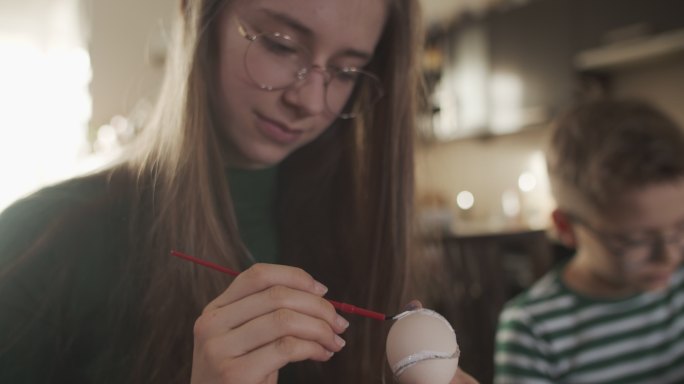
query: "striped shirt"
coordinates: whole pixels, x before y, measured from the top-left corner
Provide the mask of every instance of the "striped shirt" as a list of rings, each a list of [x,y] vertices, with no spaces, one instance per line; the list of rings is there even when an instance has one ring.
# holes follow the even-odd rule
[[[597,384],[602,383],[651,383],[655,384],[684,383],[684,267],[680,267],[671,280],[669,290],[643,293],[621,300],[597,300],[572,292],[561,280],[562,266],[551,271],[527,290],[508,302],[500,316],[496,338],[495,359],[495,384],[516,383],[536,384],[577,383]]]

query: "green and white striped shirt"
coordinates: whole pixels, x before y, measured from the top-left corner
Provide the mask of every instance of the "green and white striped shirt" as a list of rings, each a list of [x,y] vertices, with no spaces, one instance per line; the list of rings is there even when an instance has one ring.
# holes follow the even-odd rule
[[[606,383],[651,383],[655,384],[684,383],[684,267],[680,267],[671,280],[669,290],[653,293],[644,293],[621,300],[597,300],[573,292],[561,281],[562,266],[551,271],[526,291],[507,303],[500,316],[496,339],[495,371],[495,384],[518,383],[532,384],[581,383],[595,384]]]

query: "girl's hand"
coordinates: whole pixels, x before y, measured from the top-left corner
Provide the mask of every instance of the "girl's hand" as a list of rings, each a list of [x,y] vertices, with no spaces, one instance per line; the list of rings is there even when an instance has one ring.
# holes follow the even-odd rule
[[[450,384],[478,384],[478,381],[471,376],[466,373],[459,368],[458,369]]]
[[[328,289],[299,268],[269,264],[256,264],[240,274],[224,292],[206,306],[202,314],[195,322],[192,383],[238,383],[243,384],[276,383],[279,369],[288,363],[308,359],[326,362],[336,352],[340,351],[345,343],[338,335],[345,331],[349,323],[337,313],[332,305],[322,297]]]

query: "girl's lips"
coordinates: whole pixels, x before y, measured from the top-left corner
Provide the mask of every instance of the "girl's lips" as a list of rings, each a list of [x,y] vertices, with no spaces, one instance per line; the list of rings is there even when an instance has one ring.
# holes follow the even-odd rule
[[[264,117],[263,115],[257,114],[257,128],[267,137],[276,142],[283,144],[291,144],[298,140],[302,133],[302,131],[290,129],[289,127],[274,120]]]

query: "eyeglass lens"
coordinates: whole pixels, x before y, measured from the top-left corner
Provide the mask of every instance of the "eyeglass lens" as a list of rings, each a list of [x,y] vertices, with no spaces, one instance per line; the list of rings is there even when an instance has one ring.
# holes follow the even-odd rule
[[[250,77],[260,88],[268,90],[284,89],[303,79],[308,75],[311,61],[308,50],[288,37],[278,33],[269,33],[256,36],[252,41],[245,54],[245,66]],[[375,104],[382,94],[378,80],[374,76],[355,69],[344,68],[327,70],[325,99],[326,105],[330,112],[344,118],[353,117],[364,112]]]
[[[582,225],[595,235],[613,253],[630,260],[645,260],[660,256],[667,251],[667,247],[675,246],[684,252],[684,222],[678,225],[667,234],[660,233],[623,235],[606,233],[595,228],[585,221],[574,215],[571,215],[572,220]]]
[[[628,243],[623,245],[623,248],[625,256],[634,259],[643,259],[652,258],[661,254],[667,251],[668,247],[674,246],[680,249],[684,250],[684,233],[679,232],[671,236],[666,237],[662,236],[652,236],[641,241]]]

